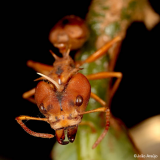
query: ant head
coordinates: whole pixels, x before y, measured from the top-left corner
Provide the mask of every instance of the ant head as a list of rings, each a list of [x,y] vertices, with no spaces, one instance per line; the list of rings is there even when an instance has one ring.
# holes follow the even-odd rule
[[[46,80],[48,81],[40,81],[37,86],[35,92],[35,99],[39,109],[48,119],[48,122],[53,129],[54,129],[56,133],[57,141],[61,144],[65,144],[69,142],[64,142],[65,137],[64,134],[64,130],[67,130],[67,135],[70,142],[73,142],[78,128],[78,124],[81,122],[82,116],[80,113],[85,111],[86,108],[89,100],[90,96],[91,89],[90,84],[85,76],[79,73],[78,73],[74,75],[65,83],[66,84],[60,85],[63,89],[59,89],[55,84],[53,80],[53,82],[48,79]]]

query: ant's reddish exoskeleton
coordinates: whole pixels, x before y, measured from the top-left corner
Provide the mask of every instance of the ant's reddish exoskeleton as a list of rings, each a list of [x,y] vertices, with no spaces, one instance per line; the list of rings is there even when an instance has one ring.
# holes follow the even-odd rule
[[[109,121],[110,111],[105,101],[104,101],[95,94],[91,92],[91,88],[90,84],[88,80],[116,77],[117,79],[114,84],[111,90],[111,96],[114,94],[118,87],[122,77],[122,74],[119,72],[101,72],[85,76],[78,72],[82,68],[78,68],[85,63],[89,63],[94,61],[103,56],[112,45],[117,42],[120,41],[120,37],[116,37],[90,56],[84,61],[74,62],[69,55],[70,49],[66,49],[68,45],[72,49],[79,47],[83,44],[82,40],[85,41],[88,34],[84,34],[87,30],[84,26],[84,22],[80,19],[74,16],[73,16],[62,19],[52,32],[57,31],[56,35],[59,40],[55,40],[54,45],[58,47],[63,56],[62,58],[59,57],[51,51],[50,51],[55,59],[55,61],[52,66],[47,65],[36,62],[28,61],[28,66],[41,73],[38,73],[41,77],[36,80],[44,80],[39,82],[35,88],[23,94],[23,98],[30,100],[32,102],[36,103],[41,113],[44,114],[45,118],[32,117],[28,116],[20,116],[16,118],[17,121],[26,132],[34,136],[38,137],[47,138],[51,138],[55,136],[51,134],[32,132],[21,120],[39,120],[48,122],[53,129],[55,130],[55,134],[58,142],[63,145],[67,144],[74,141],[78,127],[81,122],[83,115],[86,114],[96,112],[106,112],[106,126],[104,131],[92,147],[95,148],[105,136],[109,128]],[[83,37],[73,41],[74,36],[72,37],[73,34],[68,35],[64,28],[66,25],[71,26],[74,31],[74,27],[77,29],[79,25],[83,26],[81,31]],[[98,101],[103,107],[88,111],[85,111],[90,97],[94,98],[97,102]],[[74,48],[74,45],[78,43],[76,42],[79,39],[82,41],[80,45]],[[64,141],[65,137],[64,130],[67,130],[67,136],[69,141]],[[59,38],[60,34],[62,36],[61,39]],[[32,98],[33,94],[36,97]],[[79,26],[79,31],[81,28]],[[56,30],[58,27],[58,31]]]

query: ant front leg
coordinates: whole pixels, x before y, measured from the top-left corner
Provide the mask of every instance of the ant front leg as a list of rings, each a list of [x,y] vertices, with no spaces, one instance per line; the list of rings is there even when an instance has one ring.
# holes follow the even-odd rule
[[[25,99],[26,99],[31,102],[36,104],[35,99],[32,97],[35,93],[35,88],[34,88],[30,90],[24,93],[23,93],[22,97]]]
[[[121,40],[121,37],[118,36],[116,37],[107,43],[95,52],[85,60],[83,61],[76,62],[76,66],[78,67],[84,64],[85,63],[90,63],[96,60],[106,54],[106,53],[112,45],[116,43]]]
[[[98,112],[105,112],[106,114],[106,124],[105,129],[97,140],[92,147],[92,149],[96,148],[97,146],[103,139],[107,133],[109,128],[110,122],[109,123],[110,115],[110,110],[107,106],[106,102],[104,101],[99,97],[95,94],[91,92],[91,97],[93,98],[100,103],[103,107],[88,111],[84,112],[83,111],[80,115],[91,113]]]
[[[31,60],[30,59],[27,63],[27,66],[35,70],[36,71],[37,71],[43,74],[48,75],[51,70],[53,70],[53,66],[48,65],[37,62],[35,62]]]
[[[24,120],[35,120],[46,121],[47,123],[48,119],[46,118],[41,118],[26,116],[18,116],[20,117],[16,117],[15,119],[27,133],[33,136],[45,138],[52,138],[55,136],[51,134],[42,133],[38,133],[31,130],[21,121]]]

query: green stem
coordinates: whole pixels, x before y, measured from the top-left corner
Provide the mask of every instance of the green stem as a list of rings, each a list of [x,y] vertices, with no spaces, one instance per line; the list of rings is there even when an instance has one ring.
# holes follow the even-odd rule
[[[62,146],[56,143],[53,150],[53,156],[52,156],[54,160],[118,160],[135,160],[134,155],[137,151],[128,134],[126,129],[124,130],[119,123],[113,116],[111,119],[111,125],[109,131],[106,136],[98,146],[94,149],[92,149],[92,146],[97,139],[104,130],[105,118],[103,114],[95,113],[83,115],[83,121],[90,121],[94,126],[97,132],[93,132],[89,126],[79,126],[78,132],[74,143],[64,146]],[[90,33],[90,37],[89,39],[81,50],[80,54],[76,55],[76,59],[80,60],[84,60],[96,50],[103,45],[109,40],[118,35],[125,37],[126,32],[127,28],[131,22],[135,19],[135,15],[139,12],[142,5],[138,0],[93,0],[86,18],[86,21],[89,27]],[[116,59],[118,53],[118,49],[114,49],[119,45],[117,45],[104,57],[99,59],[95,62],[89,63],[82,66],[84,69],[80,72],[86,75],[100,72],[109,70],[109,60]],[[90,81],[92,91],[105,101],[108,101],[108,95],[107,91],[109,87],[109,80],[105,79],[100,80],[94,80]],[[91,110],[97,108],[102,106],[97,102],[91,98],[87,107],[87,110]],[[116,53],[116,57],[114,56]],[[111,70],[114,68],[113,66]]]

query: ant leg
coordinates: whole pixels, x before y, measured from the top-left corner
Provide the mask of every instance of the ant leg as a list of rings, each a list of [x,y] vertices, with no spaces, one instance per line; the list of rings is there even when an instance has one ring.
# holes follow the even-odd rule
[[[32,97],[35,93],[35,88],[34,88],[30,90],[24,93],[23,93],[22,97],[25,99],[29,100],[31,102],[36,104],[35,99]]]
[[[94,80],[98,79],[111,78],[116,77],[117,78],[115,82],[110,91],[110,98],[109,96],[110,101],[109,99],[110,103],[116,91],[117,90],[122,79],[122,73],[120,72],[98,72],[100,73],[91,74],[86,76],[88,80]]]
[[[104,101],[98,96],[92,92],[91,93],[90,97],[91,97],[101,104],[103,106],[106,108],[107,105],[105,101]]]
[[[121,42],[118,42],[115,47],[114,47],[112,51],[112,56],[110,53],[110,57],[109,66],[108,67],[109,71],[113,71],[115,67],[118,57],[121,45]]]
[[[110,109],[108,108],[106,108],[106,124],[105,129],[100,136],[93,145],[92,148],[93,149],[97,147],[97,146],[103,139],[107,133],[109,129],[110,123],[110,119],[109,121],[110,117]]]
[[[103,106],[105,107],[103,107],[92,110],[80,113],[80,115],[91,113],[98,112],[106,112],[106,124],[105,129],[97,140],[92,147],[93,150],[99,143],[100,143],[107,133],[108,132],[110,121],[109,123],[110,113],[110,109],[106,106],[106,102],[104,101],[95,94],[91,92],[91,97],[95,99],[97,101]]]
[[[83,61],[76,62],[76,67],[78,67],[84,64],[85,63],[89,63],[94,61],[101,57],[105,54],[106,54],[106,53],[111,46],[117,42],[121,40],[121,37],[118,36],[116,37],[107,43],[95,52],[85,60]]]
[[[47,123],[48,119],[46,118],[39,118],[27,116],[18,116],[20,117],[16,117],[15,119],[25,131],[29,134],[33,136],[45,138],[52,138],[55,136],[51,134],[39,133],[35,132],[29,129],[22,121],[23,120],[37,120],[46,121]]]
[[[53,68],[53,66],[48,65],[37,62],[30,60],[28,61],[27,62],[27,66],[35,70],[36,71],[37,71],[43,74],[48,75],[49,73]]]
[[[49,73],[53,68],[53,67],[48,65],[37,62],[35,62],[30,60],[27,62],[27,66],[34,69],[35,70],[42,73],[48,75],[46,74],[50,74]],[[25,99],[29,100],[31,102],[36,104],[35,99],[31,97],[33,96],[35,92],[35,88],[34,88],[30,90],[24,93],[23,93],[22,97]]]

